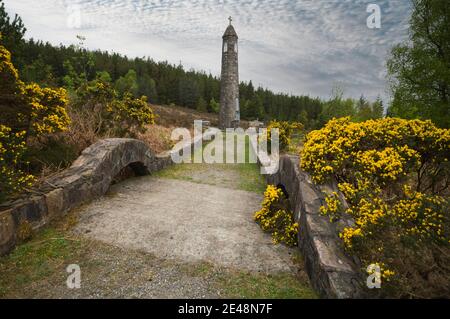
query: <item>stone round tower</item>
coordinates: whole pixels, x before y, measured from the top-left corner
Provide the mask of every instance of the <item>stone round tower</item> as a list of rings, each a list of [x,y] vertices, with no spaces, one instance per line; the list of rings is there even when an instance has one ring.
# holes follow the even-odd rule
[[[239,126],[240,118],[239,95],[239,83],[238,60],[238,36],[232,24],[232,20],[230,16],[230,23],[223,36],[222,59],[221,82],[220,112],[219,117],[219,125],[221,129],[231,128]]]

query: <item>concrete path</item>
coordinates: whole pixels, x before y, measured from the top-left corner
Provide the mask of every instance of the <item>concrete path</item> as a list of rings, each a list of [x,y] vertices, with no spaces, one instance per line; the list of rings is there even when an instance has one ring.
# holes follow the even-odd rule
[[[258,193],[173,179],[146,177],[130,179],[112,187],[108,195],[83,208],[79,215],[80,219],[75,229],[78,234],[123,248],[139,250],[152,254],[159,258],[181,262],[207,262],[219,266],[230,267],[243,270],[271,272],[276,271],[287,271],[293,266],[289,248],[272,244],[270,235],[264,233],[253,220],[253,214],[260,208],[262,196]],[[214,170],[214,165],[209,168]]]

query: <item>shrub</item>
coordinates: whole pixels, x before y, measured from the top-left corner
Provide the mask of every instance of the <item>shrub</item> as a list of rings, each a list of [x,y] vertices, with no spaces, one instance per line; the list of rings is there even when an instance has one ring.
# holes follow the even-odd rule
[[[30,186],[35,179],[23,170],[29,164],[24,158],[30,137],[38,137],[66,130],[70,122],[66,109],[67,102],[66,91],[62,89],[41,88],[36,84],[25,84],[19,79],[19,75],[11,61],[11,53],[0,44],[0,111],[2,115],[0,121],[0,202],[4,201],[8,196],[17,193]]]
[[[95,125],[95,133],[99,135],[104,135],[106,134],[117,137],[134,136],[138,133],[143,133],[146,129],[146,125],[150,124],[154,124],[155,117],[152,110],[147,102],[147,98],[144,96],[139,99],[135,99],[131,94],[125,93],[122,99],[119,99],[118,94],[110,83],[105,82],[100,79],[84,83],[76,92],[76,96],[73,105],[73,112],[78,113],[78,117],[82,117]]]
[[[24,86],[24,93],[27,103],[30,107],[28,114],[19,114],[19,117],[23,117],[26,122],[26,126],[27,136],[42,136],[67,130],[70,123],[70,119],[66,110],[68,101],[66,89],[60,88],[56,89],[46,88],[42,88],[38,85],[34,83]]]
[[[117,114],[115,120],[120,121],[122,125],[121,128],[125,133],[130,132],[134,135],[136,132],[143,133],[146,131],[146,125],[153,124],[155,123],[155,116],[147,101],[147,97],[143,96],[138,99],[133,98],[132,94],[126,93],[122,101],[117,101],[116,104]]]
[[[294,220],[293,214],[289,211],[287,199],[285,197],[282,190],[272,185],[268,185],[265,192],[261,210],[255,213],[254,220],[258,222],[263,230],[271,233],[274,244],[282,243],[281,242],[291,246],[297,245],[298,224]]]
[[[23,155],[26,149],[26,145],[24,139],[25,132],[17,133],[13,133],[10,128],[0,124],[0,203],[4,201],[9,195],[19,192],[25,187],[30,186],[34,180],[34,177],[24,172],[20,169],[20,164],[23,164]]]
[[[175,143],[171,138],[171,134],[174,128],[170,128],[156,124],[152,125],[151,129],[147,130],[145,133],[139,134],[138,138],[143,141],[157,154],[170,150],[174,147]]]
[[[332,119],[323,129],[308,134],[301,156],[301,168],[311,173],[313,180],[318,183],[322,183],[333,178],[337,180],[339,189],[346,199],[346,203],[341,202],[337,193],[333,193],[326,198],[326,205],[321,208],[322,214],[329,216],[332,222],[350,215],[354,221],[354,226],[344,228],[339,235],[347,251],[358,257],[364,270],[371,264],[377,264],[381,267],[382,277],[386,283],[383,293],[402,297],[419,295],[438,296],[449,292],[450,286],[449,281],[450,277],[446,275],[446,284],[433,284],[429,279],[429,275],[448,273],[450,226],[448,188],[450,180],[449,160],[450,156],[450,130],[440,129],[433,125],[430,121],[406,120],[391,118],[372,120],[361,123],[351,123],[348,118]],[[435,268],[430,268],[430,260]],[[430,259],[424,262],[425,255]]]
[[[270,144],[271,138],[271,129],[279,129],[279,142],[280,150],[283,151],[287,150],[291,144],[291,139],[293,134],[302,130],[303,126],[302,124],[297,122],[279,121],[274,120],[269,123],[267,130],[267,139]]]
[[[2,115],[0,123],[10,128],[14,132],[25,132],[25,137],[36,136],[40,136],[66,130],[70,120],[66,112],[67,103],[68,103],[66,90],[61,89],[42,88],[38,85],[34,83],[28,84],[23,83],[19,78],[19,74],[11,62],[11,56],[8,50],[0,45],[0,76],[2,80],[0,84],[0,108]]]

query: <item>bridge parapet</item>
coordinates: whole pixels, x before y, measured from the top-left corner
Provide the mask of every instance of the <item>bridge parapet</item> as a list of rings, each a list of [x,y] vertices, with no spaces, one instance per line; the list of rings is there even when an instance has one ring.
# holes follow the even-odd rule
[[[19,231],[24,224],[29,224],[34,229],[38,229],[52,220],[79,206],[103,195],[107,192],[114,179],[124,168],[129,167],[138,175],[150,174],[160,170],[172,164],[171,152],[187,151],[195,142],[181,146],[169,152],[157,155],[143,142],[133,139],[112,138],[99,141],[84,150],[79,158],[67,169],[46,181],[44,186],[39,190],[39,195],[34,195],[28,198],[19,200],[9,205],[6,209],[0,210],[0,256],[9,253],[17,244]]]
[[[295,219],[299,224],[298,246],[304,258],[306,271],[314,288],[324,298],[360,298],[365,296],[364,289],[361,284],[366,281],[360,277],[360,273],[353,259],[346,255],[337,234],[338,230],[351,225],[352,220],[345,220],[340,223],[330,223],[328,217],[320,215],[320,207],[325,204],[325,195],[335,192],[343,196],[334,182],[323,185],[314,184],[309,174],[300,169],[298,156],[280,155],[279,169],[271,175],[266,175],[267,183],[281,187],[287,194]],[[257,153],[260,165],[268,166],[267,160],[268,154]],[[251,142],[252,151],[256,153],[257,145]]]

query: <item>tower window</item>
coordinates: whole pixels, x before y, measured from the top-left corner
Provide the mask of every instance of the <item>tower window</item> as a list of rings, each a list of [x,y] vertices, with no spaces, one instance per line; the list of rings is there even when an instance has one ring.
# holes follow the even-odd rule
[[[223,52],[227,52],[228,50],[228,46],[227,42],[225,42],[223,48]]]

